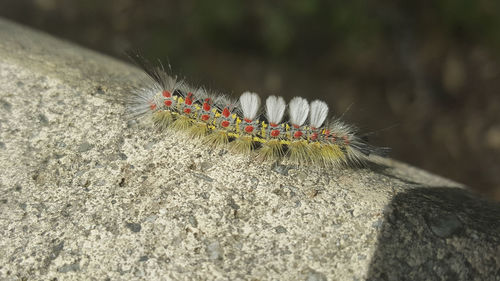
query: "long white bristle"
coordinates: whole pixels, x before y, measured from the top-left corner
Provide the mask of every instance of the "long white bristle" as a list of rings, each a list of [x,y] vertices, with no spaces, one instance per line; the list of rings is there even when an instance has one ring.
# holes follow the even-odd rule
[[[300,126],[304,124],[304,123],[307,118],[309,111],[309,105],[306,99],[299,97],[294,97],[290,102],[288,108],[289,106],[289,110],[290,122],[294,125]]]
[[[255,93],[248,92],[244,92],[240,97],[240,99],[241,109],[243,113],[243,117],[250,120],[254,120],[256,116],[260,106],[260,97]]]
[[[283,117],[286,108],[286,104],[283,98],[274,96],[269,96],[266,101],[266,111],[268,122],[272,124],[276,124],[280,123]]]
[[[318,100],[314,100],[316,101],[311,102],[310,109],[310,126],[314,128],[320,128],[327,117],[328,115],[328,106],[325,102]]]

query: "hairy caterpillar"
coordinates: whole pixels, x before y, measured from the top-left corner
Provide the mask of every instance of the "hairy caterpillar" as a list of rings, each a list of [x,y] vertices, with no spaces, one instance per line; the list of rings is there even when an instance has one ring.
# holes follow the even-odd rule
[[[288,158],[295,163],[317,165],[328,167],[351,166],[364,166],[370,154],[384,155],[388,148],[376,148],[363,141],[356,133],[356,129],[337,118],[328,119],[328,106],[324,101],[316,100],[310,102],[300,97],[293,98],[287,105],[282,97],[269,96],[262,107],[260,98],[256,93],[246,92],[242,94],[237,102],[224,95],[219,95],[202,88],[194,88],[183,81],[169,75],[161,64],[153,65],[138,54],[131,54],[132,59],[142,68],[151,80],[149,85],[135,89],[127,104],[131,117],[150,116],[156,126],[162,129],[169,128],[185,131],[195,137],[202,138],[207,145],[213,147],[227,146],[233,151],[254,155],[261,160],[277,160],[283,158]]]

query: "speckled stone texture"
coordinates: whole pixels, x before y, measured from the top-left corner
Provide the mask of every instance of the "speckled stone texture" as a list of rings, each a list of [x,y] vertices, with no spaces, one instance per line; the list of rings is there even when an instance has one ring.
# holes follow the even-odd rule
[[[477,198],[460,185],[389,159],[374,159],[378,164],[366,169],[329,170],[261,162],[220,149],[213,150],[179,132],[155,132],[149,123],[128,121],[123,117],[125,109],[121,102],[131,85],[141,83],[141,72],[132,66],[0,19],[0,280],[500,280],[500,204]]]

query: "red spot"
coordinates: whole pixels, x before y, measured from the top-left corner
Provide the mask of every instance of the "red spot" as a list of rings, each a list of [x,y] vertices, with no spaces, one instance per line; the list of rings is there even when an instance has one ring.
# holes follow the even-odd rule
[[[193,102],[192,97],[193,95],[190,91],[185,99],[185,104],[188,105],[192,105]]]
[[[316,140],[318,138],[318,134],[317,133],[313,133],[310,138],[312,139],[310,140]]]
[[[272,137],[276,137],[279,136],[280,132],[279,130],[272,130],[270,134],[271,134]]]
[[[171,93],[169,92],[170,91],[164,90],[162,93],[163,96],[167,98],[170,98],[171,97]]]
[[[248,133],[251,133],[254,129],[254,127],[249,125],[250,126],[246,126],[244,130]]]
[[[204,121],[208,120],[210,117],[211,116],[205,114],[201,116],[201,119]]]
[[[151,110],[155,110],[157,106],[155,105],[157,104],[151,104],[150,107]]]
[[[206,101],[203,105],[203,109],[206,111],[210,111],[211,107]]]
[[[293,124],[293,127],[297,129],[301,126]]]
[[[245,118],[244,117],[244,121],[248,123],[251,123],[252,121],[252,120]]]
[[[172,105],[172,101],[170,100],[165,100],[164,102],[165,106],[170,107]]]
[[[349,144],[349,140],[347,136],[343,136],[344,143],[347,145]]]
[[[302,132],[298,131],[294,133],[294,137],[296,138],[300,138],[303,134]]]
[[[222,113],[223,116],[227,118],[230,116],[230,112],[228,108],[227,107],[225,108],[224,109]]]
[[[332,141],[335,142],[336,140],[336,134],[332,134]]]
[[[268,124],[272,127],[277,127],[278,125],[279,124],[273,123]]]
[[[222,127],[228,127],[230,124],[230,122],[225,120],[226,121],[222,121],[221,124]]]
[[[329,140],[328,139],[330,135],[330,130],[326,130],[324,134],[325,136],[325,140]]]
[[[189,114],[191,113],[191,109],[189,108],[185,108],[184,111],[184,113]]]

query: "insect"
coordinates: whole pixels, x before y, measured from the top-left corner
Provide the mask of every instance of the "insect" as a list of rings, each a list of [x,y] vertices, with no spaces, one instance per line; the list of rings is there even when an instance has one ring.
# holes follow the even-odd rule
[[[278,160],[286,158],[294,163],[304,165],[317,165],[325,167],[364,166],[370,154],[384,155],[388,148],[379,148],[369,145],[358,136],[356,128],[334,117],[328,118],[328,105],[319,99],[309,102],[303,97],[295,97],[286,103],[283,97],[269,95],[263,104],[258,94],[244,91],[237,102],[225,95],[220,95],[202,88],[193,87],[184,81],[169,75],[162,64],[154,65],[138,54],[129,54],[145,72],[149,78],[148,85],[135,89],[128,102],[129,113],[132,117],[149,116],[157,128],[185,131],[194,137],[201,138],[208,147],[227,147],[232,151],[252,155],[261,160]]]

